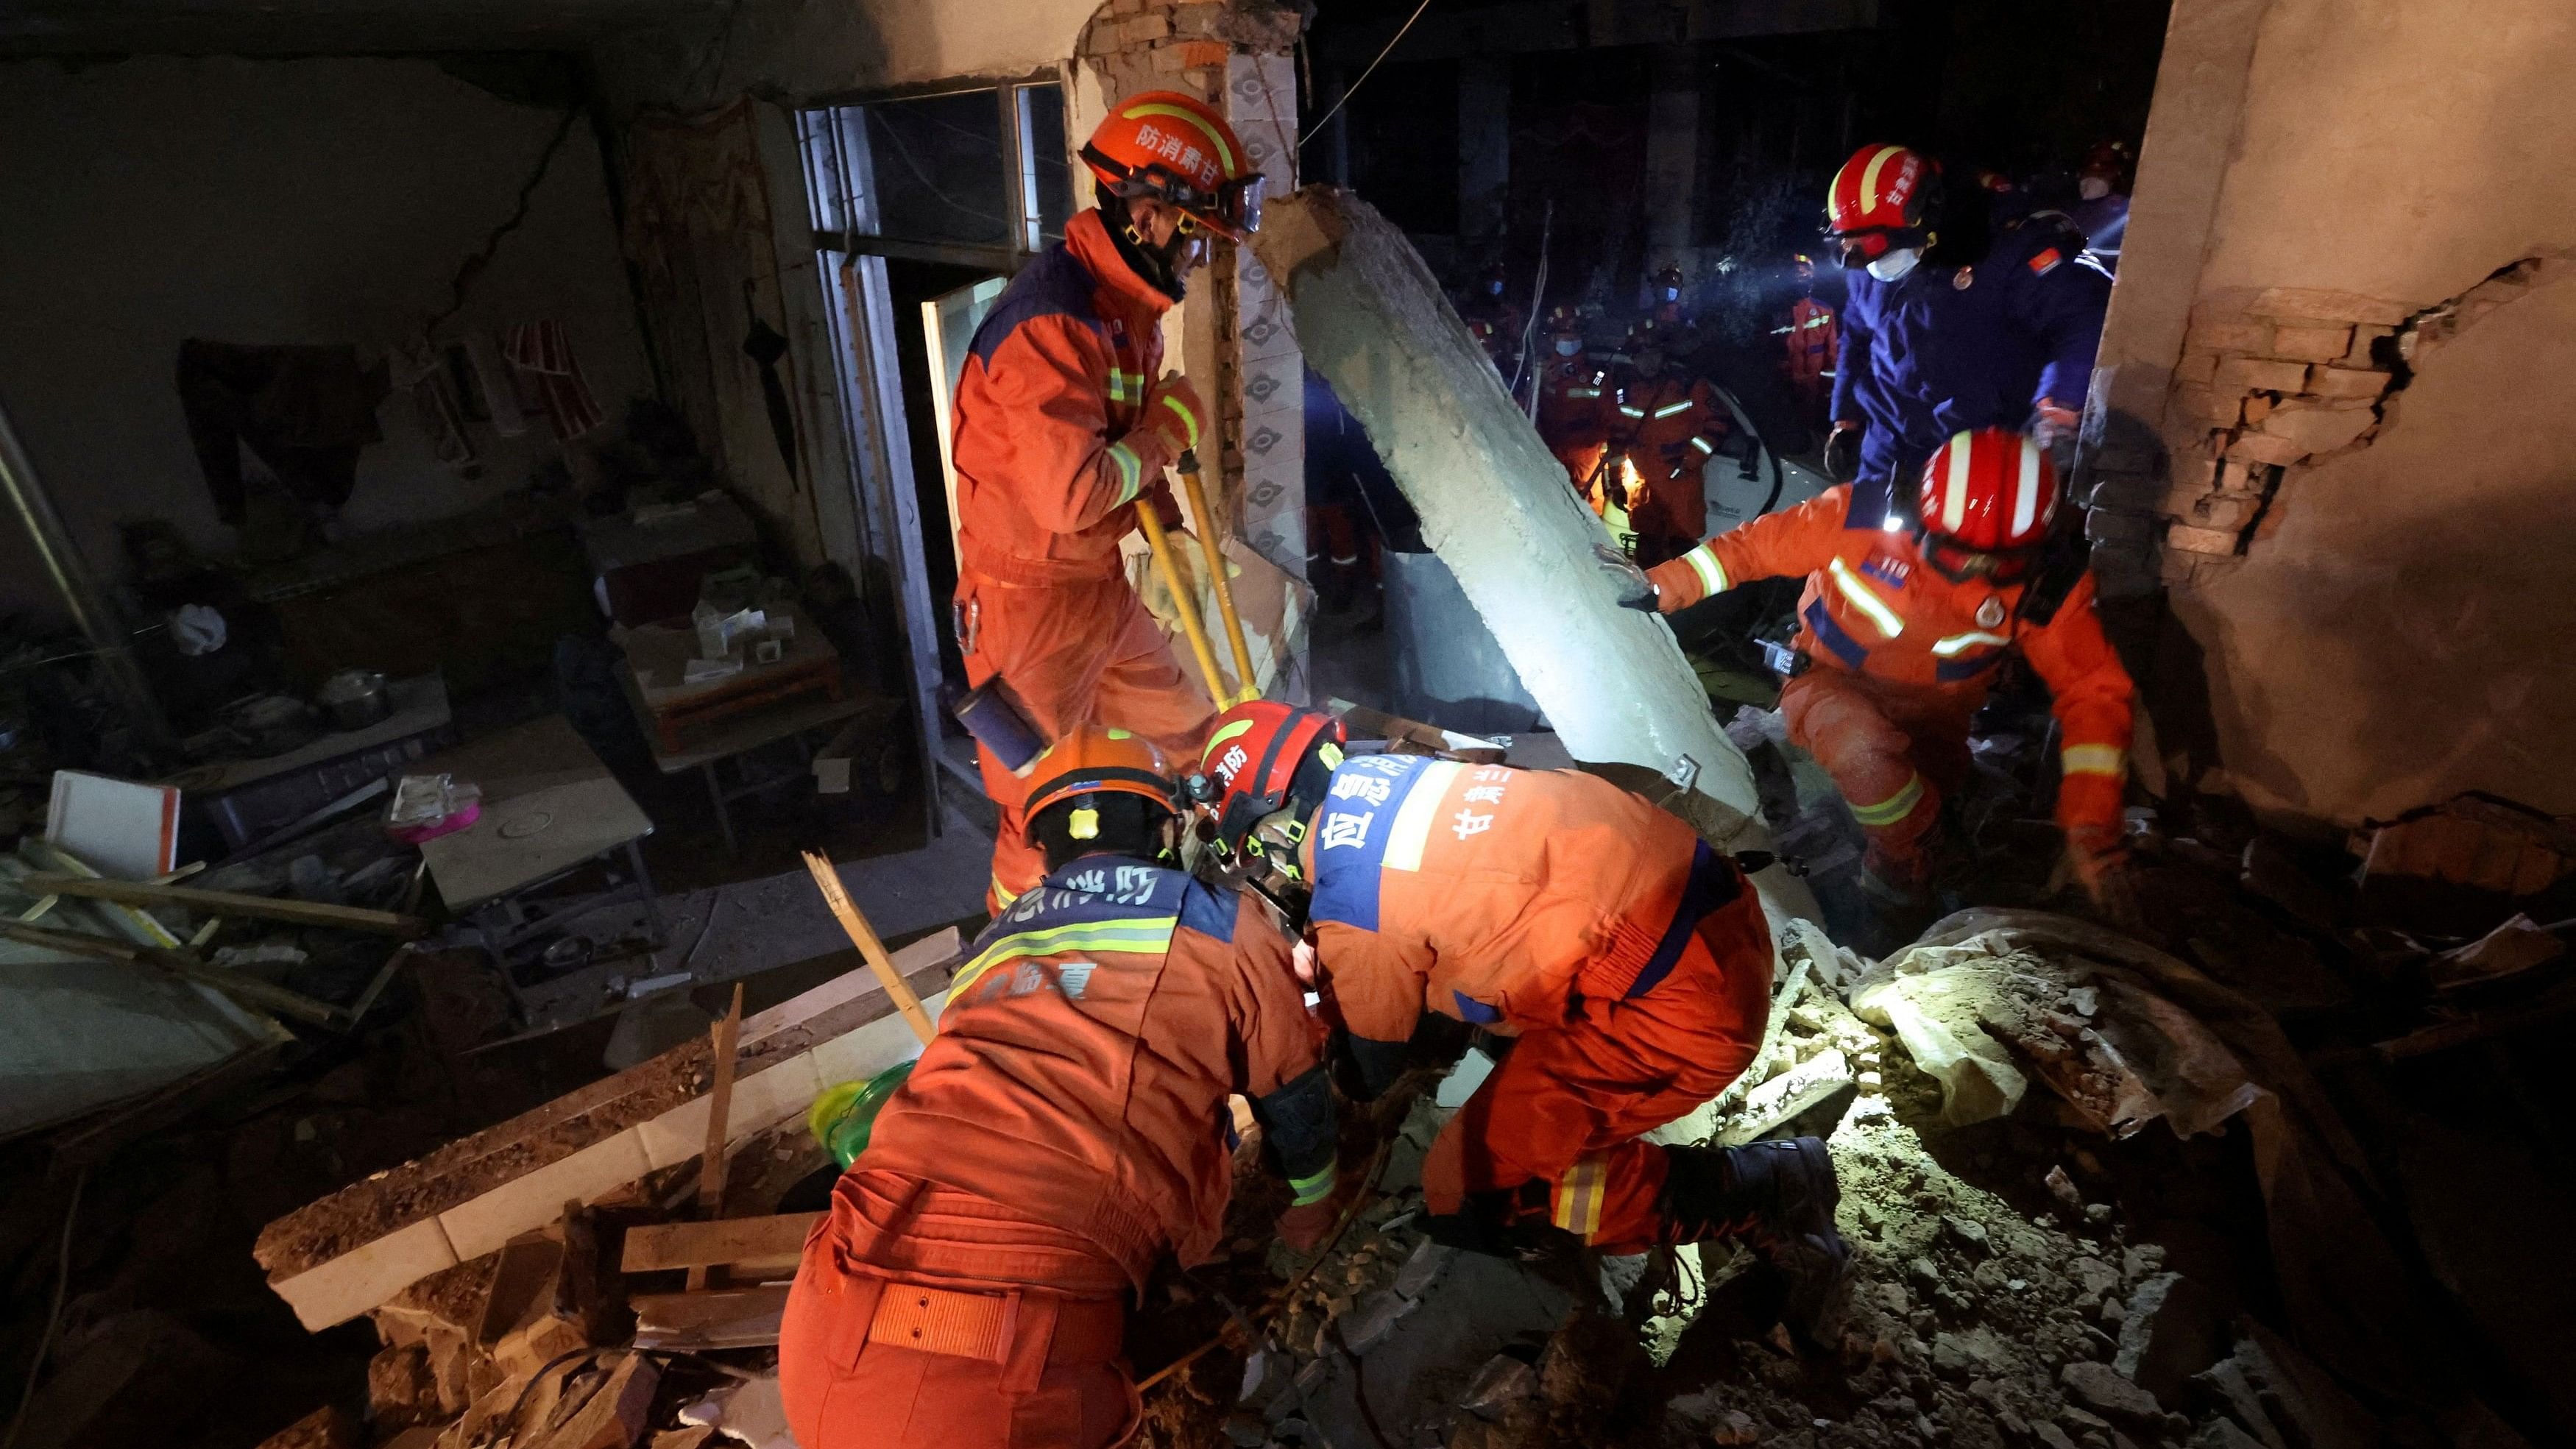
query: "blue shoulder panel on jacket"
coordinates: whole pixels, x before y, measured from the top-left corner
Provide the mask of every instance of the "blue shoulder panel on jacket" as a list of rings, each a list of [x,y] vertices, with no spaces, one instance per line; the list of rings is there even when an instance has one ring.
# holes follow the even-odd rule
[[[994,353],[1021,324],[1046,316],[1070,316],[1083,323],[1097,325],[1099,318],[1093,303],[1094,280],[1061,242],[1041,254],[1013,278],[975,333],[969,348],[972,356],[989,367]]]
[[[1179,901],[1179,923],[1183,927],[1224,943],[1232,943],[1240,904],[1236,895],[1193,879],[1188,882]]]
[[[1378,930],[1381,868],[1394,816],[1421,775],[1428,756],[1352,755],[1334,771],[1327,802],[1313,823],[1315,844],[1313,894],[1309,912],[1311,920],[1337,922],[1372,931]]]

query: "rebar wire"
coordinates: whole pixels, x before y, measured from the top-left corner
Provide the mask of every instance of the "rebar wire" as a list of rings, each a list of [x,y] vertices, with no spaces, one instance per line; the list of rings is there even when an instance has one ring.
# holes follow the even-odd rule
[[[1365,83],[1430,5],[1430,0],[1421,0],[1403,25],[1340,98],[1300,136],[1297,144],[1300,149],[1319,132]]]
[[[58,1253],[57,1279],[46,1323],[27,1371],[27,1376],[20,1400],[12,1416],[5,1440],[0,1440],[0,1449],[14,1449],[34,1395],[44,1362],[60,1326],[71,1265],[71,1249],[79,1207],[88,1172],[85,1167],[75,1180],[66,1210],[63,1232]]]

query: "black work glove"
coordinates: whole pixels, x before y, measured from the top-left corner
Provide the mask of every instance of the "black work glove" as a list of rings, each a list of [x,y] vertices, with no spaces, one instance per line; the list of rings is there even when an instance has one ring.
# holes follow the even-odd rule
[[[1823,460],[1827,474],[1837,482],[1849,481],[1857,476],[1863,427],[1855,423],[1837,423],[1825,443]]]
[[[1593,552],[1596,558],[1613,577],[1613,582],[1619,593],[1618,602],[1621,607],[1651,613],[1659,613],[1659,594],[1644,570],[1632,559],[1607,544],[1595,544]]]

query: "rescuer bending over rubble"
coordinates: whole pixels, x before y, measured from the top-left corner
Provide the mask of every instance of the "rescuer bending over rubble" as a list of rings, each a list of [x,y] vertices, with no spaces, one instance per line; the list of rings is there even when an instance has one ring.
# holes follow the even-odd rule
[[[1828,771],[1866,834],[1865,885],[1892,903],[1918,904],[1928,891],[1942,800],[1968,774],[1968,728],[2004,658],[2018,649],[2050,690],[2062,740],[2058,812],[2075,878],[2098,898],[2123,859],[2122,802],[2135,692],[2095,613],[2095,586],[2080,533],[2053,531],[2061,503],[2056,472],[2038,443],[2004,429],[1952,436],[1922,470],[1916,505],[1892,518],[1849,483],[1710,539],[1684,556],[1643,572],[1604,545],[1600,557],[1633,584],[1629,606],[1671,612],[1758,578],[1806,576],[1793,665],[1779,697],[1789,737]]]
[[[1332,1097],[1288,941],[1262,902],[1194,880],[1173,863],[1183,806],[1160,751],[1127,733],[1089,726],[1055,745],[1032,770],[1026,828],[1052,872],[989,927],[953,981],[936,1038],[876,1118],[863,1156],[838,1180],[830,1213],[809,1238],[780,1332],[780,1381],[792,1430],[804,1449],[894,1449],[898,1446],[1105,1446],[1123,1441],[1138,1423],[1139,1399],[1121,1353],[1127,1295],[1140,1290],[1162,1252],[1202,1262],[1216,1244],[1230,1192],[1233,1161],[1220,1132],[1230,1093],[1250,1098],[1270,1163],[1290,1179],[1295,1202],[1278,1224],[1290,1246],[1311,1251],[1331,1222],[1336,1134]]]
[[[1037,743],[1056,739],[1089,722],[1130,728],[1182,759],[1194,752],[1215,705],[1177,663],[1169,643],[1124,577],[1119,546],[1140,507],[1152,507],[1169,528],[1182,520],[1163,473],[1206,431],[1211,413],[1187,378],[1162,374],[1161,316],[1183,296],[1186,277],[1204,262],[1210,232],[1240,240],[1258,226],[1263,179],[1225,119],[1204,101],[1174,92],[1145,92],[1115,105],[1080,153],[1098,181],[1100,206],[1072,218],[1064,239],[1015,276],[973,337],[957,389],[954,459],[960,560],[954,622],[970,685],[998,682]],[[978,748],[981,778],[1000,811],[988,908],[997,915],[1043,873],[1035,850],[1023,844],[1021,782],[990,748]]]
[[[1747,1236],[1790,1275],[1792,1317],[1812,1321],[1849,1256],[1832,1220],[1839,1194],[1825,1145],[1814,1137],[1735,1148],[1650,1145],[1637,1139],[1723,1091],[1759,1051],[1769,1006],[1774,956],[1764,914],[1743,873],[1678,819],[1604,780],[1576,772],[1534,772],[1400,755],[1347,754],[1339,720],[1275,702],[1254,700],[1219,717],[1194,791],[1217,810],[1219,840],[1306,926],[1318,979],[1365,1098],[1391,1085],[1424,1007],[1518,1040],[1435,1141],[1423,1166],[1427,1232],[1456,1246],[1503,1253],[1531,1244],[1552,1225],[1609,1254],[1725,1236]]]

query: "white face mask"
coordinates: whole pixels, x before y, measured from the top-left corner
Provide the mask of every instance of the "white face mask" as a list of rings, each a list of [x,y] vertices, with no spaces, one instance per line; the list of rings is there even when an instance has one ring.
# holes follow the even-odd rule
[[[1920,248],[1904,248],[1892,250],[1866,263],[1866,269],[1871,276],[1883,282],[1895,282],[1913,270],[1920,258]]]
[[[1557,355],[1570,357],[1576,354],[1581,348],[1580,340],[1569,338],[1559,338],[1554,345]]]
[[[2097,176],[2086,176],[2079,179],[2078,186],[2079,196],[2086,201],[2099,200],[2106,196],[2111,189],[2109,181],[2105,178]]]

